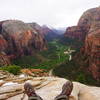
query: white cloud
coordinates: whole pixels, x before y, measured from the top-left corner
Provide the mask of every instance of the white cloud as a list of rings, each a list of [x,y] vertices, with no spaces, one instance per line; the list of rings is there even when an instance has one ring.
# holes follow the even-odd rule
[[[78,20],[84,11],[88,10],[87,9],[95,7],[100,5],[100,0],[1,0],[0,3],[0,20],[13,19],[17,19],[22,20],[26,22],[36,22],[42,25],[42,24],[46,24],[50,26],[57,27],[65,27],[77,24]]]

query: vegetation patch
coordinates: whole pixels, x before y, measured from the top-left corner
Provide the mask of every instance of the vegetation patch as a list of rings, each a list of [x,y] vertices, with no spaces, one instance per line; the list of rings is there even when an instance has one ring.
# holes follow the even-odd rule
[[[19,74],[21,69],[21,67],[16,65],[10,65],[8,66],[4,66],[0,68],[0,70],[8,71],[9,72],[15,75]]]
[[[88,72],[88,73],[82,68],[81,68],[79,64],[72,60],[73,61],[68,62],[64,62],[64,63],[60,65],[55,67],[53,71],[53,73],[57,76],[68,79],[73,81],[77,81],[85,84],[92,85],[100,86],[99,82],[100,84],[100,82],[96,81],[92,76],[91,73]]]

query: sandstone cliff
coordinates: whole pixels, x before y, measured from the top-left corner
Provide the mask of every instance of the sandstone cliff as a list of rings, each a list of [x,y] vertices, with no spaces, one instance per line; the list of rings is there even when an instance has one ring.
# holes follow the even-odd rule
[[[65,35],[64,33],[65,37],[67,37],[80,40],[80,41],[84,41],[85,37],[87,33],[87,29],[86,31],[85,27],[79,26],[71,26],[73,27],[68,27],[66,30]]]
[[[92,25],[97,22],[100,21],[100,7],[96,7],[98,8],[94,8],[90,9],[83,13],[83,14],[79,20],[78,24],[77,25],[77,26],[68,27],[66,30],[65,35],[65,36],[79,39],[80,40],[85,40],[86,35],[88,34],[91,27],[91,25]]]
[[[100,7],[96,7],[98,8],[93,8],[88,10],[85,12],[84,12],[79,21],[77,26],[72,27],[68,28],[67,29],[65,35],[67,37],[79,39],[80,41],[84,41],[84,45],[80,51],[80,53],[76,55],[75,59],[78,60],[79,64],[81,61],[86,64],[82,65],[84,66],[83,67],[85,66],[83,65],[86,65],[88,69],[92,74],[95,79],[100,80]],[[80,58],[84,58],[85,59],[84,60],[83,62],[82,59],[83,61],[83,59]]]
[[[0,23],[0,52],[2,52],[2,51],[6,53],[4,54],[10,55],[8,56],[13,55],[15,55],[12,57],[16,57],[15,58],[20,56],[27,55],[31,55],[34,51],[35,50],[41,51],[42,50],[46,50],[46,42],[43,36],[36,30],[32,28],[27,24],[21,21],[15,20],[6,20],[8,21],[4,21]]]

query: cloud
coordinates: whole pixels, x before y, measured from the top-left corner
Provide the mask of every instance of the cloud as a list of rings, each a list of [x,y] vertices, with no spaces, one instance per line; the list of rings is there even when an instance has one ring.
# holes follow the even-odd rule
[[[92,8],[100,5],[100,0],[69,0],[1,0],[0,3],[0,20],[13,19],[17,19],[22,20],[26,22],[36,22],[40,24],[41,25],[46,24],[50,26],[57,27],[65,27],[75,25],[77,24],[78,20],[84,11],[85,11],[90,8]]]

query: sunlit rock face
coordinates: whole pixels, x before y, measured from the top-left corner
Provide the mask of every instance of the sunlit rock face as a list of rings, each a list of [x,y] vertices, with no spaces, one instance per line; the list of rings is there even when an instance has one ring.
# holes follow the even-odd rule
[[[61,78],[53,77],[37,77],[23,76],[22,78],[19,76],[15,76],[8,74],[10,73],[0,71],[0,75],[2,75],[2,77],[0,77],[0,99],[3,100],[21,100],[22,96],[23,98],[24,85],[25,83],[29,83],[34,87],[37,94],[44,100],[54,100],[55,97],[61,93],[63,85],[67,82],[69,81],[69,80]],[[100,100],[100,87],[91,87],[77,82],[73,82],[73,90],[72,90],[70,95],[69,96],[69,100]],[[23,100],[28,100],[28,99],[27,95],[25,95]]]
[[[91,71],[94,78],[98,80],[100,80],[100,7],[96,8],[94,8],[87,11],[83,14],[79,21],[78,25],[80,25],[84,27],[85,26],[90,27],[85,40],[84,50],[84,54],[86,57],[86,61],[89,63],[86,63],[90,66],[88,66],[90,71]]]
[[[98,7],[90,9],[83,13],[83,14],[79,20],[78,25],[81,26],[87,26],[91,27],[92,24],[96,22],[100,21],[100,7]]]
[[[67,28],[66,32],[65,33],[65,37],[68,37],[78,39],[81,41],[84,41],[84,47],[79,51],[81,52],[80,55],[81,56],[84,56],[85,60],[84,63],[86,63],[87,67],[92,74],[93,76],[96,80],[100,80],[100,7],[96,7],[98,8],[94,8],[90,9],[83,13],[83,14],[79,20],[78,25],[76,26],[71,27]],[[79,56],[77,56],[77,58],[78,60]]]
[[[46,42],[45,40],[40,33],[36,30],[32,28],[27,24],[21,21],[17,20],[8,20],[6,21],[0,22],[0,52],[2,52],[2,51],[6,53],[8,55],[14,55],[15,57],[26,55],[31,55],[33,53],[34,49],[39,51],[41,50],[45,50],[46,48]]]

